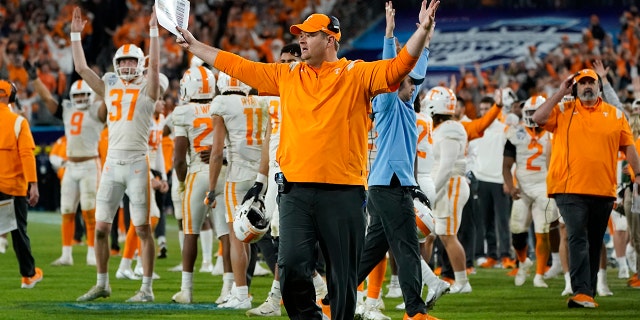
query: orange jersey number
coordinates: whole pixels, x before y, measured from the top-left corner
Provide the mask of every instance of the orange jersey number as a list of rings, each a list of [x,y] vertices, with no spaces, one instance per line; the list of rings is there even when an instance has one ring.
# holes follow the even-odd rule
[[[202,133],[193,139],[194,145],[194,150],[198,153],[209,148],[209,146],[202,146],[200,142],[210,134],[213,129],[212,120],[209,116],[208,118],[196,118],[193,122],[193,127],[196,128],[203,126],[205,127]]]
[[[269,112],[271,121],[272,129],[271,134],[274,135],[278,133],[279,131],[279,117],[280,101],[276,99],[272,99],[270,102],[269,107]]]
[[[425,138],[427,138],[430,144],[432,141],[431,131],[430,127],[426,121],[422,119],[418,119],[417,121],[417,125],[419,132],[418,141],[418,145]],[[417,155],[421,158],[426,158],[426,152],[417,150]]]
[[[134,113],[138,95],[139,93],[139,89],[112,89],[109,96],[116,96],[116,100],[115,98],[112,103],[116,110],[112,109],[109,113],[109,121],[119,121],[122,117],[122,99],[125,94],[131,94],[132,98],[127,115],[127,121],[132,121]]]
[[[247,145],[262,145],[262,133],[263,113],[261,109],[245,108],[244,113],[246,116],[247,121],[246,126],[247,130],[246,133],[246,137]]]
[[[72,115],[70,119],[70,123],[71,127],[70,134],[73,135],[77,135],[81,134],[82,128],[82,124],[84,116],[84,112],[75,111]]]
[[[536,152],[531,156],[527,159],[527,164],[526,169],[532,171],[540,171],[542,167],[533,165],[533,161],[537,158],[542,155],[543,151],[543,146],[535,140],[533,140],[528,144],[528,149],[531,150],[536,149]]]

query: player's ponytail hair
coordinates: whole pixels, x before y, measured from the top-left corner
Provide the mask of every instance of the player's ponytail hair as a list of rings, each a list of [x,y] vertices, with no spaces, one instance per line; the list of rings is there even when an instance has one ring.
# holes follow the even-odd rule
[[[638,139],[640,136],[640,114],[631,114],[629,118],[629,125],[633,135],[634,139]]]

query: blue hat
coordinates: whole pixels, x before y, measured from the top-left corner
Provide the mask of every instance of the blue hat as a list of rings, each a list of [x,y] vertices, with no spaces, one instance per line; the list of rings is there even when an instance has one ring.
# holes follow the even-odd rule
[[[412,78],[415,85],[419,85],[423,82],[425,77],[424,75],[420,75],[414,70],[413,70],[409,73],[409,77]]]

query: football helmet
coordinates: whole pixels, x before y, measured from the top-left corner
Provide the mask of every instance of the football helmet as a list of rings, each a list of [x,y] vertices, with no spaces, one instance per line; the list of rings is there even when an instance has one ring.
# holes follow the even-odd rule
[[[76,80],[71,86],[69,94],[70,95],[70,99],[74,107],[81,109],[85,109],[89,107],[94,99],[94,92],[85,81],[81,80]]]
[[[186,102],[196,100],[210,100],[214,97],[216,81],[212,71],[202,66],[189,68],[184,74],[180,82],[180,100]]]
[[[144,71],[145,61],[145,57],[143,52],[140,48],[133,44],[125,44],[119,48],[116,52],[114,56],[113,61],[114,70],[117,76],[126,81],[130,81],[142,75]],[[119,61],[123,59],[129,59],[127,58],[136,59],[138,64],[134,67],[119,67]]]
[[[236,211],[233,224],[234,233],[237,239],[245,243],[254,243],[260,240],[265,233],[267,232],[270,225],[270,217],[265,215],[265,209],[263,200],[261,199],[254,201],[254,197],[244,202]]]
[[[425,98],[420,101],[421,108],[421,112],[425,112],[429,115],[433,117],[434,114],[449,115],[454,115],[457,102],[457,98],[452,90],[448,88],[440,86],[436,86],[429,90],[426,95]]]
[[[526,100],[522,110],[522,114],[524,125],[528,127],[538,127],[537,123],[533,121],[532,117],[535,112],[539,106],[543,104],[547,100],[543,96],[535,95]]]
[[[218,75],[217,86],[221,94],[228,92],[237,92],[244,93],[246,96],[252,88],[239,80],[235,78],[233,78],[227,74],[220,71]]]
[[[435,220],[432,214],[431,209],[417,199],[413,200],[414,205],[414,209],[416,214],[416,218],[417,234],[419,241],[425,238],[429,235],[434,232],[435,228]]]

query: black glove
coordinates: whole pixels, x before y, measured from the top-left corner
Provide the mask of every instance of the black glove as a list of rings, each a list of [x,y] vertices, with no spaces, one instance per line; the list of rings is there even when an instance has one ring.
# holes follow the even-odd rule
[[[212,191],[208,191],[204,200],[204,204],[208,206],[208,207],[215,208],[216,204],[216,197],[215,190],[210,190]]]
[[[243,203],[245,202],[253,197],[255,202],[256,201],[258,200],[261,194],[263,187],[263,183],[259,182],[256,181],[252,187],[248,190],[243,199],[242,202]]]
[[[417,199],[426,206],[430,209],[432,209],[431,206],[430,202],[428,198],[425,193],[421,190],[419,186],[417,186],[410,189],[411,195],[413,199]]]
[[[29,81],[32,81],[37,79],[38,78],[37,71],[37,67],[36,65],[32,65],[27,59],[25,62],[24,60],[23,66],[26,70],[27,72]]]

